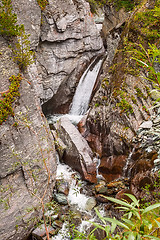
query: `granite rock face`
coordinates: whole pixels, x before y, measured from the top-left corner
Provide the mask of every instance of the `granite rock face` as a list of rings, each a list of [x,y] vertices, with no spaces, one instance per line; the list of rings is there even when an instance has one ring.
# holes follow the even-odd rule
[[[41,211],[35,211],[40,206],[40,202],[37,197],[42,197],[46,189],[48,189],[44,197],[44,202],[48,201],[51,197],[51,193],[54,186],[56,166],[55,157],[55,153],[52,134],[51,135],[47,124],[40,107],[40,103],[37,97],[33,84],[35,79],[30,78],[28,74],[21,75],[23,79],[21,83],[20,90],[21,95],[13,104],[15,116],[13,117],[10,116],[0,127],[0,191],[0,197],[1,201],[0,212],[1,219],[0,224],[0,239],[6,240],[23,239],[29,235],[30,230],[33,226],[35,217],[41,216]],[[2,80],[0,86],[0,92],[7,91],[9,87],[9,77],[12,75],[17,75],[19,71],[18,66],[12,62],[11,55],[11,51],[4,39],[0,38],[1,55],[0,56],[0,77]]]
[[[129,13],[127,12],[122,8],[118,11],[115,9],[115,7],[110,4],[106,4],[104,7],[105,18],[104,19],[102,31],[105,38],[106,39],[109,34],[113,29],[117,29],[122,25],[123,25],[129,16]]]
[[[24,0],[19,1],[15,0],[13,6],[18,18],[18,22],[24,24],[27,34],[30,34],[31,47],[36,51],[35,57],[36,55],[35,67],[30,69],[31,74],[38,73],[39,81],[37,90],[42,104],[43,102],[43,111],[46,113],[60,113],[67,112],[80,77],[92,58],[104,52],[103,44],[98,30],[91,15],[89,5],[85,0],[50,0],[44,11],[41,12],[36,0],[32,1]]]

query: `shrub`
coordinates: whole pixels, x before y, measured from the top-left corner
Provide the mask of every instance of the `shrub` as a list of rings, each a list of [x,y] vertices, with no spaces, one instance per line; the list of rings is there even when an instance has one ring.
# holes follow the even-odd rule
[[[18,41],[12,49],[13,54],[13,58],[14,62],[16,62],[19,66],[20,70],[24,71],[26,68],[28,66],[34,62],[33,59],[33,53],[30,49],[30,41],[28,39],[29,37],[30,36],[25,34],[24,30],[22,30],[20,36],[18,37]]]
[[[16,98],[16,97],[20,96],[20,94],[18,90],[20,85],[22,78],[20,74],[17,76],[12,75],[9,79],[10,83],[11,82],[8,93],[1,93],[1,94],[3,98],[4,99],[0,99],[0,125],[7,119],[9,115],[10,115],[14,116],[14,112],[12,106],[12,104]]]
[[[38,4],[40,7],[42,11],[43,11],[48,4],[48,0],[37,0]]]
[[[0,34],[4,36],[15,36],[19,35],[20,30],[23,28],[23,25],[19,26],[20,25],[17,25],[17,15],[12,13],[12,9],[13,9],[11,4],[11,0],[2,0],[0,6]]]

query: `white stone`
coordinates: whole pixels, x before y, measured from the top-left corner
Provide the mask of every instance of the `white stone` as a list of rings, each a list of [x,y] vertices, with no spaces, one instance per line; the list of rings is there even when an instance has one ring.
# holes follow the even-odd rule
[[[145,128],[150,129],[151,128],[153,124],[152,121],[148,120],[150,121],[146,121],[142,123],[139,127],[140,128]]]

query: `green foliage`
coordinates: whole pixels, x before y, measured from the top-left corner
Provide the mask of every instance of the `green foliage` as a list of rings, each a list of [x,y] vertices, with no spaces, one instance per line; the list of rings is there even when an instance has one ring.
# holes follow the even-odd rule
[[[160,203],[153,204],[145,208],[140,208],[140,202],[134,196],[130,194],[125,194],[131,199],[131,203],[126,202],[125,200],[121,200],[110,197],[105,197],[110,201],[121,206],[117,207],[124,213],[120,221],[114,218],[103,217],[95,207],[95,210],[98,216],[102,223],[101,224],[93,222],[92,223],[95,228],[93,229],[91,233],[87,236],[76,231],[76,235],[78,233],[81,238],[73,238],[76,239],[84,239],[91,240],[96,239],[94,235],[94,231],[98,228],[104,231],[106,235],[105,239],[130,240],[140,240],[144,239],[145,240],[152,239],[159,240],[160,223],[160,219],[158,214],[160,213]]]
[[[20,83],[22,79],[21,75],[20,74],[17,76],[12,75],[9,79],[9,80],[11,83],[9,88],[9,92],[7,93],[2,93],[2,95],[3,99],[0,99],[0,126],[7,119],[9,115],[14,116],[14,112],[12,108],[12,103],[15,101],[16,97],[20,96],[19,89]]]
[[[156,62],[160,63],[160,49],[159,49],[153,44],[149,44],[149,48],[147,49],[146,49],[141,45],[143,44],[139,44],[137,49],[136,47],[132,52],[133,53],[135,57],[131,58],[135,60],[140,67],[144,67],[144,68],[146,71],[147,76],[146,78],[150,81],[154,83],[155,83],[155,87],[156,87],[160,88],[160,72],[156,72],[154,66],[155,62]]]
[[[16,14],[13,14],[12,11],[12,7],[11,0],[2,0],[0,6],[0,34],[4,36],[15,36],[19,35],[20,30],[24,29],[22,24],[21,26],[17,25],[17,18]]]
[[[160,0],[156,1],[156,5],[155,5],[154,9],[146,9],[145,11],[141,11],[136,14],[134,20],[136,25],[137,24],[138,24],[137,26],[140,30],[144,37],[150,41],[154,40],[155,39],[159,39],[160,37],[160,30],[159,32],[160,26]]]
[[[108,2],[113,3],[113,4],[116,8],[117,11],[121,9],[122,8],[126,9],[125,10],[125,11],[129,11],[133,10],[133,9],[135,6],[136,5],[141,2],[137,0],[138,1],[134,0],[108,0]]]
[[[12,49],[13,55],[13,59],[19,66],[20,70],[25,70],[27,66],[28,66],[33,63],[33,53],[30,49],[30,41],[28,39],[29,37],[30,36],[25,34],[24,30],[22,30],[20,36],[18,37],[18,41]]]
[[[42,11],[43,11],[48,4],[48,0],[37,0],[38,4],[40,7]]]
[[[26,67],[32,63],[33,63],[33,54],[31,50],[30,52],[30,43],[28,39],[28,38],[30,36],[25,34],[24,26],[22,25],[17,25],[17,18],[16,14],[13,14],[12,11],[12,4],[11,0],[2,0],[2,4],[0,4],[0,33],[1,35],[10,37],[13,36],[18,36],[18,42],[12,49],[14,55],[13,60],[18,63],[19,67],[21,70],[25,70]]]

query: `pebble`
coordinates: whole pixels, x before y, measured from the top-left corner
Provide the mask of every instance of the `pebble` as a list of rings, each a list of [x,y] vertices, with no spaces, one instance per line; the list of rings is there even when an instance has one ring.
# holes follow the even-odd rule
[[[66,205],[68,204],[67,198],[65,194],[59,193],[54,193],[53,198],[54,196],[55,202],[56,200],[59,204]]]
[[[144,128],[149,129],[151,128],[153,124],[152,121],[148,120],[150,121],[146,121],[141,124],[139,128],[143,128],[146,129]]]

